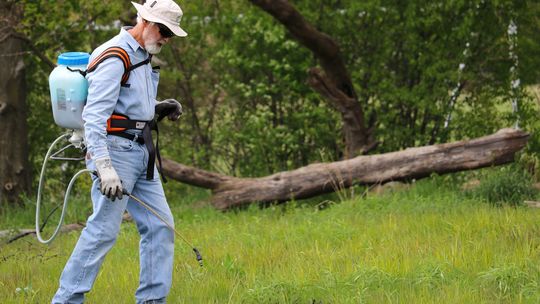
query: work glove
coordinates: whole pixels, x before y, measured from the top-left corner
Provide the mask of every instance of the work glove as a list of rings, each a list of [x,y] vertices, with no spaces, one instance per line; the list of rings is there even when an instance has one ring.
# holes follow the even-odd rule
[[[97,174],[100,179],[100,192],[108,198],[113,201],[117,198],[122,200],[123,190],[121,181],[115,169],[113,168],[111,159],[109,157],[106,157],[95,160],[95,165],[97,170]]]
[[[182,114],[182,106],[177,100],[173,99],[166,99],[162,101],[157,101],[155,108],[155,114],[157,118],[157,121],[161,121],[163,118],[168,117],[172,121],[177,121]]]

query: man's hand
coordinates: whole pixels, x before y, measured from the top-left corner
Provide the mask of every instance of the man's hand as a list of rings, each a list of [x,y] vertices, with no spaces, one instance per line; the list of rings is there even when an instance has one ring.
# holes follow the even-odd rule
[[[121,181],[117,173],[113,167],[111,159],[108,157],[95,160],[95,164],[97,171],[98,176],[100,179],[100,190],[102,194],[106,196],[113,201],[117,198],[122,200],[123,190]]]
[[[157,118],[157,121],[161,121],[164,117],[168,117],[172,121],[177,121],[182,114],[182,107],[180,103],[174,99],[167,99],[165,100],[157,102],[155,108],[155,114]]]

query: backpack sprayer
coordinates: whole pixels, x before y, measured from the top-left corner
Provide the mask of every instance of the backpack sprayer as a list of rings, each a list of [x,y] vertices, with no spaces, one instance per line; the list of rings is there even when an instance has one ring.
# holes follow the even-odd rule
[[[96,172],[86,169],[78,171],[71,179],[66,190],[59,222],[50,239],[44,239],[41,234],[44,224],[40,227],[40,211],[43,186],[48,160],[75,161],[83,161],[86,150],[84,139],[84,123],[82,117],[82,112],[85,105],[88,92],[88,82],[84,76],[86,71],[90,56],[88,53],[78,52],[69,52],[58,55],[57,66],[49,76],[50,93],[54,120],[57,125],[70,131],[56,138],[50,146],[45,156],[40,174],[36,204],[36,216],[35,223],[37,240],[45,245],[52,242],[58,234],[62,225],[68,203],[68,199],[72,188],[77,178],[84,173],[97,174]],[[202,266],[202,257],[198,249],[193,246],[170,224],[155,210],[139,199],[123,189],[123,194],[127,195],[161,220],[195,252],[198,263]],[[82,157],[68,157],[61,155],[70,148],[79,149]],[[127,73],[142,64],[128,66]],[[54,152],[56,147],[63,141],[65,146]],[[45,223],[56,209],[56,207],[46,218]],[[119,48],[115,48],[114,52],[119,52]],[[117,57],[113,53],[111,57]],[[97,64],[93,63],[95,68]],[[65,143],[66,139],[69,143]]]

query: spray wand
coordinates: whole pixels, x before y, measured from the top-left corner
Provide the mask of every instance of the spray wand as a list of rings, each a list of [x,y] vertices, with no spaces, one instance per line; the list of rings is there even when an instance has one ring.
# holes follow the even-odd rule
[[[184,237],[171,225],[156,211],[148,205],[138,198],[131,194],[125,189],[123,189],[123,194],[128,196],[152,213],[165,224],[173,231],[174,231],[176,235],[180,237],[187,245],[191,247],[195,254],[198,262],[201,267],[203,266],[203,260],[202,256],[197,248],[195,247]]]

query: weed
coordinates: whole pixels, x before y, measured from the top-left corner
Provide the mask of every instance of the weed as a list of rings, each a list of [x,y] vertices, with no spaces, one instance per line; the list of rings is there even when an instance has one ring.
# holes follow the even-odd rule
[[[501,299],[505,299],[509,297],[513,294],[518,293],[526,286],[530,286],[531,283],[536,283],[536,278],[531,277],[531,273],[513,264],[496,267],[492,267],[487,271],[479,273],[479,279],[482,281],[481,284],[489,289],[494,289],[496,298]]]
[[[481,181],[479,186],[469,191],[469,193],[472,197],[486,201],[496,206],[508,205],[513,206],[521,205],[525,199],[530,199],[534,197],[536,193],[532,186],[532,178],[527,172],[517,166],[507,166],[491,170]]]

